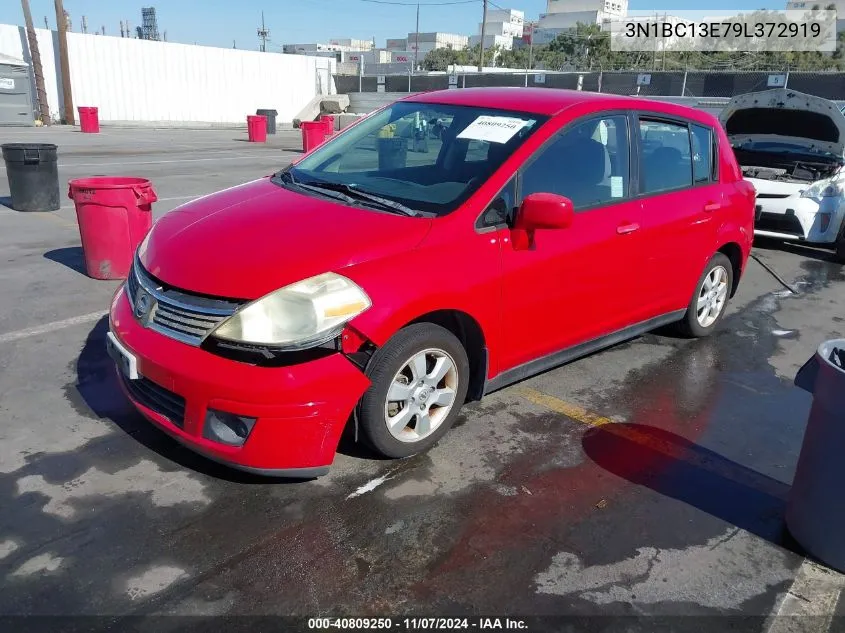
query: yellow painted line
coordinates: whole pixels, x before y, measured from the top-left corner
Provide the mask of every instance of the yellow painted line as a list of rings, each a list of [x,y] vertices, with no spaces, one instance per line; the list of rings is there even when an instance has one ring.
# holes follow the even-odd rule
[[[556,412],[566,416],[582,424],[593,427],[597,427],[609,424],[614,424],[612,420],[590,412],[578,406],[528,387],[518,387],[516,390],[518,394],[527,400],[537,405],[542,406]]]
[[[676,441],[654,436],[634,425],[615,423],[609,419],[590,412],[578,406],[541,392],[527,387],[517,387],[516,393],[531,402],[567,417],[572,420],[589,427],[607,427],[604,431],[632,444],[652,451],[674,460],[681,461],[743,486],[777,498],[783,498],[785,484],[750,470],[740,465],[731,462],[678,436]]]

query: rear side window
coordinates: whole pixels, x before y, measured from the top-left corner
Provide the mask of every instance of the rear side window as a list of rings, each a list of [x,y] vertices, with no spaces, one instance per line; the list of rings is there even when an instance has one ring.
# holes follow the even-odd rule
[[[709,182],[716,179],[714,175],[714,159],[715,155],[712,130],[707,127],[691,124],[692,138],[693,160],[694,180],[695,184],[700,184]]]
[[[523,170],[521,193],[522,198],[534,193],[555,193],[570,198],[576,211],[620,201],[628,197],[629,177],[629,150],[627,117],[622,114],[600,118],[592,118],[575,124],[568,128],[532,162]]]
[[[692,187],[693,162],[691,152],[691,141],[688,126],[660,121],[639,120],[639,129],[641,152],[641,193],[651,194]]]

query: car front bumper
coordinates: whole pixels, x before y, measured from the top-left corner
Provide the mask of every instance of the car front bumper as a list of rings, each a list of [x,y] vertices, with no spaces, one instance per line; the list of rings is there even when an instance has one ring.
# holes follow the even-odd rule
[[[211,459],[245,471],[271,475],[309,478],[325,474],[332,463],[341,434],[355,406],[370,384],[363,372],[339,352],[316,360],[283,367],[260,367],[223,358],[145,328],[135,319],[125,291],[121,289],[113,299],[110,312],[110,330],[118,345],[134,356],[138,379],[130,379],[124,369],[118,368],[119,379],[125,393],[144,416],[185,446]],[[256,420],[243,446],[232,446],[203,437],[210,409]]]
[[[804,198],[798,195],[793,195],[786,197],[762,197],[758,196],[756,203],[758,215],[755,226],[755,235],[820,244],[831,244],[837,241],[845,212],[845,201],[840,198]]]

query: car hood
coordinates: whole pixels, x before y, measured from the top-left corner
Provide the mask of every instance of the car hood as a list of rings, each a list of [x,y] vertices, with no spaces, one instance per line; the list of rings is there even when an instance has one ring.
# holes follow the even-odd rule
[[[833,101],[787,89],[775,89],[745,94],[734,97],[720,115],[720,119],[733,145],[756,142],[771,141],[793,144],[803,149],[833,153],[837,156],[845,156],[845,116]]]
[[[248,300],[257,299],[279,288],[324,272],[334,271],[416,247],[429,231],[432,219],[406,217],[346,206],[324,199],[304,195],[282,188],[265,178],[198,199],[171,211],[156,222],[140,258],[146,270],[161,281],[178,289],[219,297]]]

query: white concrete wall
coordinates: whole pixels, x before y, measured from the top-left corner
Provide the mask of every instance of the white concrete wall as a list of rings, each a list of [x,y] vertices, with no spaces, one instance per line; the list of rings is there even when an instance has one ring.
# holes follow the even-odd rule
[[[245,124],[246,116],[259,108],[277,109],[279,122],[291,121],[317,94],[334,94],[332,75],[337,64],[333,59],[300,55],[289,55],[207,47],[68,32],[68,42],[71,82],[75,106],[97,106],[102,122],[190,124]],[[61,113],[62,99],[58,75],[57,42],[54,32],[38,29],[37,33],[51,113]],[[30,61],[24,28],[0,24],[0,52]]]

